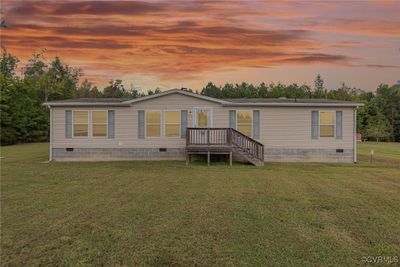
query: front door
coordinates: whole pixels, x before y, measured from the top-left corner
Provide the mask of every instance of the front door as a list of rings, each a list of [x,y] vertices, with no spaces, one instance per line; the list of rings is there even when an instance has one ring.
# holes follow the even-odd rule
[[[212,110],[209,108],[195,108],[194,111],[194,127],[199,128],[208,128],[212,127]]]

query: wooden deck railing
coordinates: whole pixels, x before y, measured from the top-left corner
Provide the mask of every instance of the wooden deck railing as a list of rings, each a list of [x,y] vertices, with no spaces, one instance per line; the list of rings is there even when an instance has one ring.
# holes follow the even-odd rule
[[[264,145],[250,137],[245,135],[238,131],[234,129],[230,128],[187,128],[186,135],[186,146],[225,146],[234,147],[239,149],[250,155],[255,158],[264,161]]]
[[[232,145],[233,145],[246,152],[252,156],[262,161],[264,161],[264,145],[261,143],[246,135],[245,135],[238,131],[234,129],[230,128],[230,132],[231,134],[230,138]]]

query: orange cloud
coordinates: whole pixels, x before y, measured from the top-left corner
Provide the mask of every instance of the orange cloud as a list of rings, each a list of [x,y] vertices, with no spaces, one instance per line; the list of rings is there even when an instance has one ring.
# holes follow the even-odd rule
[[[319,22],[310,23],[306,25],[308,28],[313,29],[324,32],[330,32],[352,34],[362,35],[379,36],[393,36],[397,37],[400,36],[400,20],[391,20],[379,19],[381,20],[361,19],[347,18],[345,19],[336,19],[331,21],[323,22],[317,23]]]
[[[370,16],[357,18],[350,15],[356,7],[333,2],[249,1],[220,2],[216,1],[109,1],[6,1],[4,7],[8,28],[2,30],[2,46],[25,60],[33,50],[47,49],[50,56],[59,55],[71,65],[80,66],[90,77],[103,84],[108,78],[116,78],[133,73],[151,77],[159,81],[194,79],[201,79],[203,72],[235,70],[243,68],[268,68],[291,65],[300,66],[321,65],[348,66],[362,66],[378,68],[392,68],[398,65],[365,60],[362,55],[356,55],[348,50],[353,48],[362,49],[363,43],[352,37],[357,35],[388,36],[400,36],[400,23],[398,19],[389,20],[383,16],[376,17]],[[347,33],[349,37],[339,38],[332,33]],[[331,16],[335,11],[339,16]]]

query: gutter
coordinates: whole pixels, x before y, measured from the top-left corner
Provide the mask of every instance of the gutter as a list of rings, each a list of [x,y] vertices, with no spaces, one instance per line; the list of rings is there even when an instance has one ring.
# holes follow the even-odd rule
[[[53,110],[49,107],[48,107],[50,111],[50,122],[49,137],[50,145],[49,143],[50,147],[49,156],[49,161],[52,161],[53,159],[53,155],[52,151],[53,147]]]
[[[356,106],[353,110],[353,159],[354,163],[357,163],[357,142],[356,138],[357,128],[357,108]]]

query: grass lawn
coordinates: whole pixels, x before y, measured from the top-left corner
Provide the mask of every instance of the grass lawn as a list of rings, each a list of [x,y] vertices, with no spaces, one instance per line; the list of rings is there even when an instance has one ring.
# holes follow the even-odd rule
[[[366,265],[361,260],[363,256],[400,256],[400,144],[359,144],[359,164],[265,164],[264,168],[238,164],[230,167],[220,163],[207,168],[202,162],[187,167],[183,161],[154,162],[43,163],[48,157],[48,144],[32,144],[3,147],[1,163],[1,265],[6,266],[66,265],[70,266],[193,265],[264,265],[285,266]],[[371,146],[375,147],[376,159],[371,165],[368,155]]]

